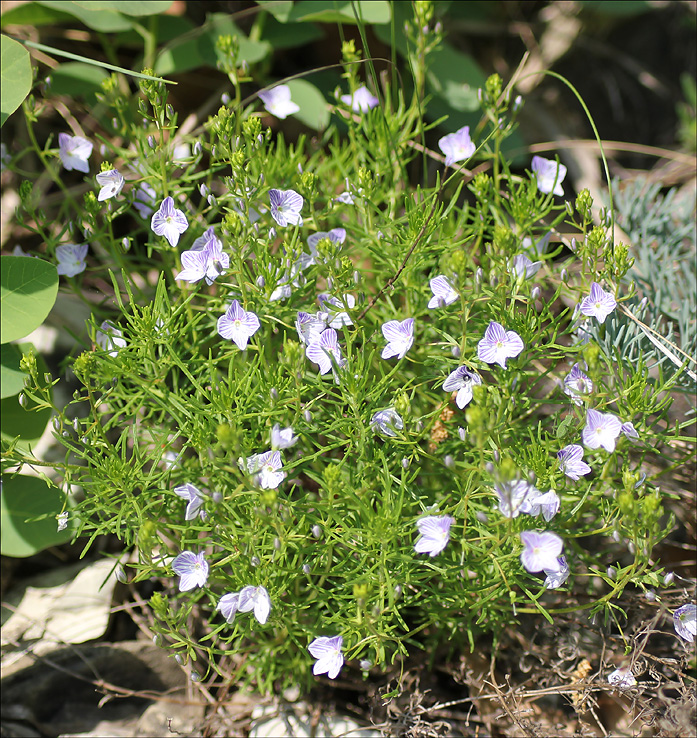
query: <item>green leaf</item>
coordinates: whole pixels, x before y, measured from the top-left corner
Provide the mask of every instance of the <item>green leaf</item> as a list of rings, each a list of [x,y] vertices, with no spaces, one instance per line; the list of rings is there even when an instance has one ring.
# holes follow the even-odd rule
[[[126,15],[138,17],[156,15],[164,13],[171,7],[173,0],[148,0],[147,2],[128,0],[120,0],[117,4],[118,11]],[[105,10],[112,11],[115,3],[110,1],[93,0],[74,3],[92,10]]]
[[[49,313],[56,299],[58,287],[58,275],[56,266],[38,258],[3,255],[0,262],[0,342],[4,343],[24,337],[41,325]]]
[[[359,22],[382,25],[390,23],[392,17],[390,4],[385,0],[354,0],[354,2],[339,2],[335,0],[301,0],[296,2],[288,17],[289,21],[313,21],[325,23],[350,23],[355,24]]]
[[[329,107],[324,97],[316,86],[302,79],[297,79],[286,82],[291,92],[291,98],[301,109],[293,115],[307,126],[316,130],[322,130],[328,125],[330,117]]]
[[[102,32],[116,32],[131,29],[133,22],[114,9],[114,4],[109,2],[110,7],[93,9],[93,6],[99,6],[103,3],[87,1],[51,0],[37,0],[38,3],[66,13],[78,19],[85,25],[94,30]],[[122,3],[117,3],[118,8]],[[142,3],[144,7],[148,3]]]
[[[16,6],[7,11],[3,12],[0,18],[0,26],[5,27],[9,25],[29,25],[35,27],[52,24],[59,24],[73,18],[70,15],[57,10],[49,6],[42,6],[35,2],[28,2],[28,3]]]
[[[5,475],[2,479],[2,486],[0,494],[1,555],[21,558],[30,556],[49,547],[61,544],[70,540],[73,534],[70,524],[66,530],[58,532],[56,516],[62,511],[61,492],[55,487],[50,487],[40,478],[20,475],[13,477]],[[41,516],[48,516],[41,520],[31,520]]]
[[[109,76],[102,68],[78,62],[67,62],[60,65],[50,72],[51,82],[50,93],[58,95],[69,95],[73,97],[89,97],[92,102],[96,103],[95,93],[101,91],[101,82]]]
[[[1,90],[0,95],[0,127],[7,119],[21,104],[30,92],[32,85],[32,71],[29,53],[21,44],[14,40],[2,35],[0,45]]]
[[[240,52],[239,59],[244,60],[251,64],[258,62],[270,55],[272,50],[267,41],[253,41],[246,37],[242,31],[235,25],[228,14],[216,13],[209,16],[209,26],[207,32],[199,38],[198,50],[203,60],[208,66],[215,67],[218,61],[218,55],[215,42],[218,36],[229,35],[238,39]]]
[[[15,395],[0,400],[0,436],[3,440],[11,442],[17,439],[18,446],[25,448],[32,446],[40,439],[50,419],[52,412],[51,408],[36,409],[36,402],[25,396],[25,406],[19,404],[19,395]],[[33,352],[36,356],[39,384],[43,387],[47,387],[46,376],[48,372],[48,368],[42,356],[38,354],[30,342],[18,344],[19,351],[23,353]]]
[[[453,109],[465,112],[477,111],[480,106],[477,94],[478,88],[485,86],[486,76],[472,57],[444,44],[434,51],[431,57],[427,78],[431,90],[437,95],[447,101]]]
[[[275,51],[282,49],[300,47],[320,39],[324,38],[324,34],[318,26],[312,23],[293,23],[285,24],[278,21],[274,17],[269,17],[264,24],[262,33],[264,41],[268,42]]]
[[[0,346],[0,400],[18,394],[24,386],[25,379],[27,375],[19,368],[19,364],[21,357],[21,353],[15,344],[7,343]]]
[[[292,0],[257,0],[257,4],[264,10],[268,12],[277,20],[282,23],[286,23],[291,13],[293,6]]]
[[[193,70],[206,65],[199,51],[199,29],[194,27],[187,19],[166,16],[159,20],[157,29],[159,42],[170,41],[165,47],[160,49],[154,68],[156,73],[164,76]]]

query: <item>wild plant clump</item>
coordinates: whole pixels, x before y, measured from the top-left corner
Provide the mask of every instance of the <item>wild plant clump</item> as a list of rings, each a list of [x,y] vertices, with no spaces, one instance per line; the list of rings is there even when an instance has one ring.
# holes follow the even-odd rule
[[[553,623],[555,614],[579,610],[615,618],[624,588],[660,589],[666,573],[652,552],[674,524],[665,509],[666,493],[641,471],[647,454],[681,439],[681,424],[668,424],[669,390],[687,376],[685,366],[665,377],[640,357],[627,363],[605,339],[608,323],[619,316],[631,322],[636,294],[630,249],[614,241],[612,210],[596,211],[587,190],[573,200],[565,198],[565,167],[555,158],[535,157],[517,174],[502,151],[521,103],[495,74],[480,91],[482,122],[440,138],[441,155],[421,145],[426,126],[417,96],[410,103],[388,83],[367,89],[348,43],[344,50],[346,87],[337,97],[332,122],[320,137],[291,145],[264,125],[258,100],[241,103],[233,47],[228,70],[236,92],[201,129],[182,134],[164,84],[143,79],[138,92],[128,97],[112,76],[103,84],[101,104],[109,106],[114,128],[100,143],[62,132],[45,157],[56,182],[101,166],[82,202],[68,196],[61,207],[59,233],[47,226],[28,186],[23,188],[21,211],[46,236],[46,257],[57,261],[63,285],[82,298],[87,284],[113,287],[113,297],[91,306],[90,345],[68,363],[82,386],[68,407],[54,407],[30,354],[23,364],[34,380],[24,394],[55,412],[56,435],[64,446],[65,513],[79,536],[115,535],[138,554],[120,564],[132,584],[155,578],[164,584],[150,599],[159,643],[195,665],[200,676],[220,666],[267,691],[275,685],[310,684],[312,673],[336,678],[343,669],[385,669],[413,650],[473,649],[482,633],[498,633],[524,615]],[[280,85],[260,96],[267,110],[281,119],[299,107]],[[437,161],[435,182],[412,185],[414,170]],[[677,614],[683,638],[694,634],[694,608]]]

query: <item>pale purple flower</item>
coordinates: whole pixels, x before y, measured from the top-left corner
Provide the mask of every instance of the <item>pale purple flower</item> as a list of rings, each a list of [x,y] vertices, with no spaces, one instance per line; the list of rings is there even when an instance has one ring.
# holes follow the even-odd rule
[[[187,483],[174,488],[175,494],[188,501],[185,513],[185,520],[189,521],[200,515],[201,520],[205,520],[207,516],[206,511],[201,509],[204,503],[204,497],[198,488],[191,484]]]
[[[625,667],[616,669],[608,675],[607,680],[609,684],[617,687],[623,690],[636,686],[637,682],[629,667]]]
[[[151,222],[151,229],[156,235],[165,237],[173,248],[177,246],[180,236],[188,229],[188,222],[186,216],[182,211],[174,207],[174,201],[172,197],[168,196],[162,202],[158,210],[152,215]]]
[[[544,587],[547,589],[556,589],[562,586],[568,578],[570,571],[565,555],[557,558],[557,569],[543,569],[546,576],[544,583]]]
[[[617,302],[612,294],[604,291],[598,283],[593,282],[588,296],[584,298],[580,304],[580,312],[584,315],[594,317],[602,324],[610,313],[615,309]]]
[[[533,244],[532,238],[528,237],[523,237],[521,244],[525,250],[535,256],[545,254],[548,250],[551,237],[551,231],[549,231],[537,241]]]
[[[530,509],[526,506],[523,510],[526,501],[529,497],[533,499],[540,496],[542,493],[527,481],[517,479],[507,482],[498,482],[494,484],[494,489],[499,499],[499,509],[502,515],[506,517],[513,518],[517,517],[520,513]]]
[[[544,494],[533,487],[522,501],[520,505],[520,512],[536,517],[541,512],[548,523],[557,513],[560,507],[560,500],[555,491],[551,490]]]
[[[639,440],[639,435],[635,428],[631,422],[627,422],[622,424],[620,430],[629,440],[633,440],[635,441]]]
[[[393,437],[397,435],[396,431],[401,431],[403,428],[403,421],[400,415],[392,408],[388,408],[383,410],[376,412],[371,419],[370,424],[374,432]]]
[[[445,165],[450,166],[456,163],[470,158],[476,150],[476,145],[471,141],[469,130],[469,126],[464,126],[454,133],[449,134],[441,138],[438,142],[438,146],[445,155]]]
[[[34,254],[30,254],[24,251],[20,245],[15,245],[12,252],[13,256],[18,256],[34,258],[38,258],[38,256]]]
[[[333,328],[328,328],[320,334],[319,339],[309,344],[306,348],[306,356],[314,363],[319,365],[320,373],[325,374],[333,369],[332,358],[340,369],[346,365],[346,360],[342,358],[341,351],[338,342],[338,337],[336,332]]]
[[[327,327],[328,314],[320,312],[313,316],[305,312],[300,311],[295,322],[296,327],[300,341],[305,344],[309,345],[317,341],[322,333]]]
[[[689,642],[693,642],[697,634],[697,605],[688,603],[675,610],[673,614],[674,627],[677,634],[683,639]]]
[[[267,622],[271,607],[271,601],[267,590],[262,586],[257,587],[249,585],[242,588],[239,593],[238,608],[238,612],[248,612],[253,611],[255,616],[259,623],[263,625]]]
[[[588,474],[592,471],[590,466],[582,460],[584,452],[580,445],[572,444],[566,446],[557,453],[557,457],[559,461],[559,468],[563,473],[574,481],[578,481],[580,477]]]
[[[335,202],[339,202],[343,204],[353,205],[355,202],[354,196],[353,196],[348,189],[344,192],[339,194],[334,200]]]
[[[250,311],[245,311],[237,300],[233,300],[232,304],[228,308],[225,314],[218,319],[217,326],[217,332],[224,338],[234,341],[240,350],[245,350],[250,337],[260,329],[260,322],[256,314]]]
[[[300,107],[291,100],[291,92],[288,85],[280,84],[267,91],[260,91],[259,96],[268,112],[280,119],[284,119],[289,115],[293,114],[299,111]]]
[[[448,278],[443,275],[439,275],[429,281],[433,295],[428,304],[428,309],[433,309],[443,307],[452,303],[458,299],[459,295],[454,289]]]
[[[317,245],[321,240],[326,238],[328,239],[338,246],[344,243],[346,236],[346,229],[338,227],[333,229],[328,232],[317,232],[311,235],[306,239],[311,253],[311,263],[315,263],[315,261],[324,262],[319,256],[317,250]]]
[[[506,359],[518,356],[524,348],[523,342],[519,335],[513,331],[507,331],[498,323],[491,321],[485,332],[484,337],[478,342],[478,358],[490,364],[494,363],[498,363],[502,368],[506,369]]]
[[[121,192],[125,181],[123,176],[115,169],[96,174],[96,179],[101,188],[97,199],[101,202],[116,196]]]
[[[181,253],[182,271],[175,275],[175,279],[193,283],[205,278],[207,284],[210,285],[229,268],[229,256],[222,251],[222,242],[213,234],[213,230],[211,227],[206,233],[211,235],[202,246],[196,247],[200,239],[195,242],[191,250]]]
[[[276,423],[272,428],[271,433],[271,448],[274,450],[291,448],[299,441],[298,436],[294,435],[292,427],[280,428],[280,424]]]
[[[511,274],[514,274],[517,279],[529,279],[535,275],[542,265],[541,261],[532,262],[525,254],[517,254],[509,265],[508,270]]]
[[[286,190],[270,189],[269,194],[271,215],[279,226],[284,227],[289,224],[301,226],[303,221],[300,212],[304,203],[303,197],[293,190]]]
[[[481,378],[476,372],[463,365],[460,366],[447,377],[442,386],[444,391],[449,392],[457,391],[456,404],[461,410],[472,400],[473,394],[473,386],[482,384]]]
[[[153,187],[147,183],[143,181],[135,191],[134,202],[134,206],[138,212],[141,218],[146,219],[152,215],[155,209],[156,199],[156,193]]]
[[[334,679],[337,677],[344,663],[344,657],[341,651],[343,642],[342,636],[326,637],[322,636],[314,639],[312,643],[308,646],[308,651],[316,661],[313,667],[313,674],[317,675],[326,673],[329,678]]]
[[[583,442],[588,448],[595,449],[601,447],[605,448],[609,452],[613,452],[616,444],[616,440],[620,433],[621,429],[621,422],[615,415],[608,413],[602,413],[590,408],[587,412],[587,422],[582,433],[582,438]]]
[[[551,192],[555,195],[559,196],[563,196],[564,192],[561,184],[565,177],[567,172],[566,167],[558,162],[546,159],[535,155],[532,160],[532,170],[536,176],[537,186],[540,192],[547,194]]]
[[[356,303],[355,297],[350,294],[344,294],[342,298],[337,298],[321,294],[319,297],[320,304],[322,311],[328,314],[328,327],[336,329],[353,325],[351,318],[346,310],[354,308]]]
[[[203,553],[195,554],[190,551],[183,551],[172,561],[172,568],[176,574],[180,576],[179,590],[183,592],[199,587],[205,586],[208,577],[209,567],[206,561]]]
[[[123,336],[122,331],[108,321],[104,321],[96,332],[95,341],[100,348],[108,352],[108,356],[116,357],[120,349],[126,347],[127,343]]]
[[[274,489],[278,487],[286,477],[286,473],[282,471],[283,461],[280,452],[276,450],[272,450],[261,454],[256,454],[246,460],[246,469],[249,473],[254,474],[254,483],[263,489]]]
[[[414,550],[418,553],[426,553],[434,557],[443,551],[449,542],[450,534],[450,528],[455,519],[449,516],[427,516],[417,521],[416,524],[420,535],[414,545]]]
[[[238,592],[234,592],[223,595],[220,599],[216,607],[216,609],[220,611],[225,619],[230,624],[234,623],[235,616],[238,610],[240,593]]]
[[[573,403],[579,406],[583,405],[582,396],[590,394],[593,390],[593,382],[588,376],[582,372],[577,362],[572,368],[569,373],[564,379],[564,385],[563,389],[564,393],[570,396]]]
[[[381,355],[384,360],[396,356],[400,359],[404,358],[407,352],[412,346],[414,338],[414,318],[408,318],[402,321],[393,320],[385,322],[381,328],[383,334],[388,343],[383,349]]]
[[[558,560],[563,548],[563,541],[559,536],[551,532],[525,531],[520,534],[521,542],[525,545],[520,557],[522,565],[529,572],[534,573],[546,570],[555,571],[560,569]]]
[[[88,160],[91,154],[93,148],[93,144],[85,138],[78,136],[71,136],[65,133],[59,133],[59,156],[64,167],[67,171],[76,170],[85,173],[89,173],[89,165]]]
[[[86,258],[89,248],[87,244],[78,245],[72,244],[63,244],[56,247],[57,269],[57,273],[64,276],[73,277],[85,270],[86,266]]]
[[[345,105],[350,105],[353,111],[359,113],[364,113],[378,105],[379,101],[365,86],[362,86],[352,94],[342,95],[340,99]]]

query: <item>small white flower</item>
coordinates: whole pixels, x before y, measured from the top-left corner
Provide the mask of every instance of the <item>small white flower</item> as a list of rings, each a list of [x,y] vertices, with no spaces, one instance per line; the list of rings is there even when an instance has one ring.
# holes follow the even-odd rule
[[[300,110],[299,106],[291,100],[291,92],[289,86],[280,84],[267,91],[260,91],[259,96],[268,112],[280,119],[285,119],[288,115],[292,115]]]
[[[123,176],[115,169],[113,169],[96,175],[96,179],[101,188],[100,192],[97,199],[101,202],[116,196],[121,192],[125,181]]]
[[[263,625],[267,622],[271,607],[271,601],[267,590],[262,586],[255,587],[250,585],[242,588],[239,593],[238,612],[248,612],[253,611],[255,616],[259,623]]]
[[[401,416],[392,408],[388,408],[375,413],[372,418],[370,424],[374,432],[393,437],[397,435],[396,431],[401,431],[404,425]]]

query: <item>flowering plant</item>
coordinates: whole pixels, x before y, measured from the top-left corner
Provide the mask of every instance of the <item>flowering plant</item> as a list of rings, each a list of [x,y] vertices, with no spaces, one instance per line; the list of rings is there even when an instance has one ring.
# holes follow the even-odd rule
[[[246,655],[235,675],[268,689],[325,674],[331,679],[364,660],[386,670],[413,647],[435,648],[445,642],[471,647],[484,631],[499,631],[523,614],[554,620],[576,584],[598,576],[603,584],[583,607],[608,613],[625,587],[658,587],[660,567],[651,553],[670,527],[659,485],[640,474],[651,445],[680,439],[680,427],[666,423],[665,386],[642,365],[629,369],[580,333],[589,318],[599,330],[633,293],[628,261],[611,247],[612,223],[592,226],[590,194],[563,201],[564,165],[537,157],[514,172],[500,148],[516,120],[511,95],[494,74],[481,91],[481,125],[463,127],[435,140],[446,157],[437,186],[409,181],[407,168],[427,130],[417,98],[408,106],[387,81],[359,86],[348,48],[344,48],[349,91],[333,102],[334,120],[319,153],[302,138],[293,148],[262,122],[260,101],[224,103],[212,117],[180,132],[163,82],[142,81],[133,105],[111,77],[101,91],[122,135],[105,145],[106,166],[83,203],[67,199],[55,218],[76,223],[85,245],[51,242],[42,256],[57,263],[64,287],[80,294],[82,277],[113,286],[114,308],[95,304],[82,348],[68,363],[80,386],[68,407],[56,407],[29,358],[27,396],[55,412],[56,433],[68,456],[60,468],[66,490],[83,490],[74,511],[75,536],[115,535],[137,551],[127,572],[133,585],[155,577],[165,586],[150,599],[154,628],[165,646],[215,672],[231,652]],[[88,173],[97,153],[86,138],[59,136],[57,155],[66,171]],[[301,112],[283,84],[259,94],[264,107],[278,119]],[[243,68],[235,66],[234,45],[221,50],[237,94]],[[678,616],[681,637],[694,633],[694,611]],[[610,560],[628,559],[617,579],[601,575]],[[468,160],[497,163],[473,176]],[[125,239],[115,236],[118,219],[129,225]],[[535,263],[522,253],[535,243]]]

